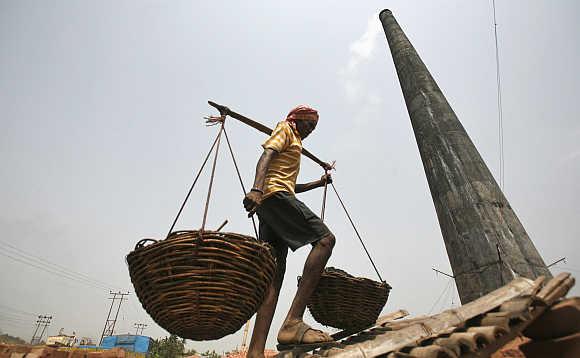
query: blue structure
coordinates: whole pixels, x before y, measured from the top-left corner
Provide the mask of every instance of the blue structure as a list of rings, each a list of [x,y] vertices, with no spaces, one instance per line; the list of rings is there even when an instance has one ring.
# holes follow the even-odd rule
[[[104,349],[121,348],[128,351],[139,353],[148,353],[152,339],[148,336],[132,335],[118,335],[114,336],[110,336],[104,337],[100,348]]]

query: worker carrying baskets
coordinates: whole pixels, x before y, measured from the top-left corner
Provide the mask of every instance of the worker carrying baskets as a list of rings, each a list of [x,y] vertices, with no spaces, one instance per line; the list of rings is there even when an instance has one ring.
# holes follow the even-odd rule
[[[318,123],[318,111],[304,105],[296,107],[272,130],[223,106],[210,101],[211,105],[219,110],[220,116],[206,117],[208,125],[219,125],[219,131],[177,214],[164,240],[142,239],[127,256],[129,271],[136,293],[144,308],[158,324],[171,333],[193,340],[208,340],[217,339],[236,332],[257,312],[255,325],[247,356],[262,357],[284,275],[288,248],[293,251],[309,244],[313,246],[306,260],[296,294],[282,326],[278,333],[279,350],[299,346],[305,348],[326,346],[334,342],[333,336],[304,324],[302,317],[307,306],[317,322],[353,333],[374,324],[388,297],[390,286],[383,281],[333,183],[329,172],[334,166],[322,161],[302,147],[302,140],[308,137]],[[244,194],[243,204],[252,221],[255,237],[220,231],[227,221],[214,231],[205,229],[222,134],[225,139]],[[323,222],[328,184],[334,190],[381,282],[353,277],[340,270],[325,267],[335,244],[335,237]],[[249,192],[245,188],[225,126],[227,115],[270,135],[263,145],[263,151],[256,168],[254,184]],[[173,230],[206,164],[215,150],[201,228],[197,230],[177,231]],[[302,154],[308,157],[324,168],[324,175],[318,180],[305,184],[296,184]],[[324,186],[322,211],[320,218],[295,197],[295,193],[304,192]],[[254,212],[259,217],[259,230],[255,223]]]
[[[334,341],[329,334],[313,329],[304,323],[302,318],[309,300],[316,288],[322,273],[335,245],[335,237],[319,217],[312,212],[306,205],[296,198],[295,194],[324,186],[332,180],[330,174],[325,174],[320,180],[305,184],[295,184],[299,172],[302,147],[302,140],[309,136],[318,123],[319,116],[317,111],[307,106],[301,105],[290,111],[285,120],[279,123],[271,135],[262,146],[264,150],[257,164],[254,185],[244,198],[244,206],[250,214],[257,213],[259,220],[259,237],[274,247],[277,265],[277,273],[266,294],[264,301],[258,311],[247,357],[259,356],[263,354],[268,333],[276,306],[285,270],[286,256],[289,248],[293,251],[311,243],[312,248],[306,260],[301,281],[283,324],[278,334],[278,342],[285,345],[306,344]]]

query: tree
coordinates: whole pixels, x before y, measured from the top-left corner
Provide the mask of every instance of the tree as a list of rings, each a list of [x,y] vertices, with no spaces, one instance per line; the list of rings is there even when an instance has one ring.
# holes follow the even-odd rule
[[[184,354],[185,346],[185,339],[181,339],[173,334],[168,337],[163,338],[152,341],[150,351],[151,357],[158,358],[182,358]]]
[[[26,344],[26,342],[22,339],[20,337],[12,336],[8,334],[1,334],[1,331],[0,334],[0,343],[11,344]]]

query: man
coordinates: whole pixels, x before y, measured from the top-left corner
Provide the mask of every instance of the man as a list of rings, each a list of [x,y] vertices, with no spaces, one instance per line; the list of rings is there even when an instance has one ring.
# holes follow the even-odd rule
[[[324,175],[320,180],[305,184],[296,184],[301,159],[302,141],[315,129],[319,117],[317,111],[307,106],[302,105],[293,109],[288,115],[285,121],[279,123],[269,138],[262,146],[264,150],[257,164],[254,185],[244,198],[244,206],[251,216],[255,211],[259,218],[259,230],[261,239],[270,243],[274,248],[277,261],[277,273],[273,282],[268,289],[263,303],[257,313],[256,320],[248,352],[248,357],[263,357],[266,340],[276,306],[285,271],[287,253],[289,248],[293,251],[308,244],[313,246],[306,260],[298,289],[291,306],[277,337],[279,344],[296,345],[333,341],[332,337],[326,333],[313,329],[303,322],[303,317],[308,300],[314,291],[335,244],[335,238],[320,218],[295,197],[295,193],[304,192],[331,183],[331,175]]]

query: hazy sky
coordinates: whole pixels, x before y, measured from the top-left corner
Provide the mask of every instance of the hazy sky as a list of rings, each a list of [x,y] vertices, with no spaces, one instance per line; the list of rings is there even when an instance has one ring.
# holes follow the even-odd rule
[[[416,315],[443,310],[459,302],[449,279],[430,270],[451,271],[402,94],[378,15],[385,6],[391,9],[428,67],[497,179],[499,172],[498,122],[492,1],[281,1],[46,1],[0,0],[0,330],[30,340],[37,313],[54,315],[48,334],[56,334],[60,328],[99,340],[109,306],[107,287],[133,291],[124,257],[141,237],[163,238],[218,129],[204,126],[202,117],[216,112],[205,103],[209,98],[272,127],[296,104],[307,103],[318,109],[321,117],[317,130],[305,141],[305,146],[324,160],[337,160],[335,182],[384,278],[394,287],[384,312],[405,308]],[[505,193],[547,264],[565,256],[568,260],[552,269],[580,274],[580,185],[580,123],[578,119],[580,45],[579,2],[496,0],[503,91],[505,166]],[[227,217],[227,231],[253,233],[241,204],[242,192],[226,152],[222,151],[207,226],[215,229]],[[375,275],[334,196],[330,194],[326,218],[338,241],[330,265],[374,279]],[[229,133],[246,185],[250,187],[264,134],[229,119]],[[289,306],[308,249],[301,249],[289,257],[286,279],[268,344],[273,348],[276,332]],[[116,333],[134,332],[134,322],[149,324],[144,333],[157,338],[168,334],[150,320],[133,293],[122,307]],[[199,229],[207,181],[204,175],[177,227]],[[104,283],[67,279],[23,263],[23,251]],[[187,343],[190,348],[226,351],[241,344],[240,332],[217,341]],[[318,166],[304,158],[299,181],[316,180],[322,173]],[[300,196],[317,213],[320,209],[322,190]]]

